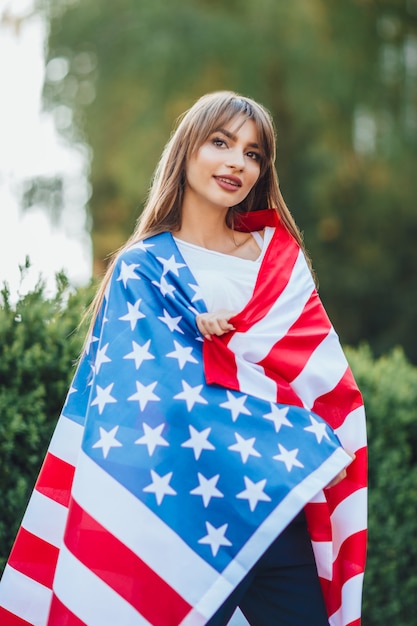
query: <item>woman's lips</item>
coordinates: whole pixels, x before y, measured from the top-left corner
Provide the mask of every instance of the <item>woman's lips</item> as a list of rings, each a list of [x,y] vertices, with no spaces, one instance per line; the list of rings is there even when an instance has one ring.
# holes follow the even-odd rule
[[[228,191],[236,191],[242,186],[242,182],[238,177],[232,176],[215,176],[214,178],[220,187]]]

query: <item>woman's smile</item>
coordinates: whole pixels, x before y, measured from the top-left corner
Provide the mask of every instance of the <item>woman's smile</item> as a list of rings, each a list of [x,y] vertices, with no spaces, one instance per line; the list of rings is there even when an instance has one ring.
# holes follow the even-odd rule
[[[239,177],[233,176],[214,176],[220,187],[221,187],[227,191],[235,192],[242,186],[242,182]]]

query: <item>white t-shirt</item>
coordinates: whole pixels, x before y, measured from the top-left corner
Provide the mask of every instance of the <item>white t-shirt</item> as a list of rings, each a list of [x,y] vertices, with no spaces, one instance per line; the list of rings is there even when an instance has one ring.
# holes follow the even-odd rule
[[[229,309],[237,312],[242,310],[252,296],[261,262],[275,229],[271,227],[265,227],[263,240],[258,232],[251,233],[257,242],[261,250],[259,257],[255,260],[248,260],[211,250],[174,238],[177,245],[183,257],[197,281],[199,285],[208,311],[212,312],[221,309]]]

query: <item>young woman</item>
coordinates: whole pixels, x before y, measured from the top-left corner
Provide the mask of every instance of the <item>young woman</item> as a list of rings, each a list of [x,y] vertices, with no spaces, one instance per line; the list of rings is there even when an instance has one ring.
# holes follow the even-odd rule
[[[275,170],[275,134],[269,112],[252,100],[227,91],[204,96],[184,115],[161,157],[147,202],[135,232],[111,264],[93,305],[93,325],[77,372],[0,586],[0,615],[8,624],[187,625],[225,626],[239,605],[250,625],[341,626],[359,624],[366,535],[366,445],[362,401],[334,331],[319,300],[298,229],[280,193]]]

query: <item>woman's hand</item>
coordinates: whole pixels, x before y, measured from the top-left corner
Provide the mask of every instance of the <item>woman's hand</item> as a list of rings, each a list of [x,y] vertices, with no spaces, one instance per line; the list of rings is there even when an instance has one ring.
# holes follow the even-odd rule
[[[234,311],[223,309],[215,312],[199,314],[196,318],[197,327],[201,333],[206,339],[211,340],[213,335],[220,336],[230,331],[235,329],[233,325],[229,323],[229,319],[237,313]]]
[[[346,468],[344,468],[340,473],[335,476],[335,478],[325,487],[328,488],[333,487],[346,477],[347,473]],[[356,455],[347,450],[344,451],[351,457],[352,461],[356,459]]]

